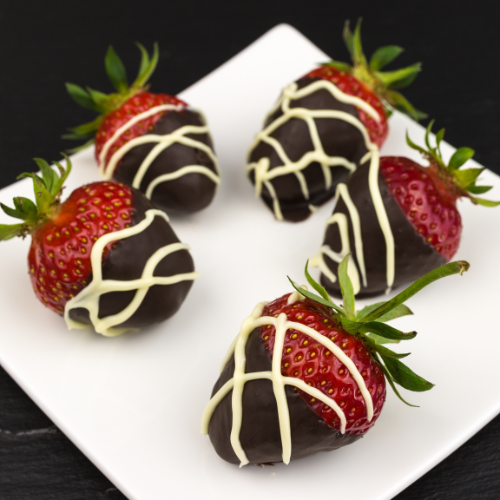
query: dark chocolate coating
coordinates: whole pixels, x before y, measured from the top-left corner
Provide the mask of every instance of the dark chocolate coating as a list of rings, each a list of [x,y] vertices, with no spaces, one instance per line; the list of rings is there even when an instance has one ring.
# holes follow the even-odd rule
[[[217,185],[210,178],[201,173],[189,173],[176,179],[158,184],[153,191],[151,201],[159,208],[169,213],[176,213],[187,214],[199,211],[207,207],[214,197]],[[149,167],[140,185],[140,190],[145,193],[148,186],[153,180],[161,175],[174,172],[185,166],[194,165],[205,166],[216,174],[216,167],[205,151],[178,143],[174,143],[159,154]],[[190,109],[185,109],[179,112],[175,111],[166,112],[157,122],[152,130],[146,134],[167,135],[184,126],[192,125],[204,127],[205,123],[199,113]],[[143,161],[157,143],[147,143],[135,147],[126,153],[113,174],[113,179],[131,185],[138,170]],[[213,150],[212,140],[209,134],[186,134],[186,137],[193,139],[207,145]]]
[[[292,174],[277,177],[271,181],[279,200],[284,219],[295,222],[306,219],[310,214],[309,205],[319,206],[334,197],[336,185],[347,178],[350,171],[341,166],[330,167],[332,175],[332,186],[326,190],[323,172],[319,163],[313,161],[303,171],[308,187],[310,198],[305,200],[296,175]],[[315,121],[324,151],[329,156],[343,157],[357,165],[367,151],[363,136],[357,128],[342,119],[322,118]],[[306,122],[297,118],[292,118],[270,135],[280,142],[290,159],[295,162],[314,148]],[[316,110],[339,110],[350,114],[359,119],[356,107],[343,103],[334,98],[327,90],[321,89],[305,97],[291,101],[290,107],[294,108],[299,107]],[[269,170],[284,165],[272,146],[261,141],[250,154],[249,162],[255,162],[264,157],[268,157],[270,161]],[[273,211],[273,200],[264,184],[261,197],[268,207]],[[299,90],[315,82],[318,78],[302,78],[297,81]],[[266,120],[265,127],[283,114],[280,108]],[[253,169],[250,173],[250,180],[255,183]]]
[[[444,256],[435,250],[415,229],[402,210],[379,171],[378,184],[383,202],[394,237],[395,247],[395,276],[393,288],[412,282],[446,262]],[[361,298],[384,294],[387,288],[386,261],[386,243],[378,220],[370,193],[368,181],[369,171],[368,161],[352,174],[347,183],[350,196],[359,213],[367,280],[367,288],[361,282],[361,290],[357,296]],[[350,249],[359,271],[352,223],[348,210],[341,196],[333,213],[344,213],[348,219]],[[340,252],[341,248],[340,232],[337,224],[331,224],[327,229],[324,241],[333,251]],[[340,297],[340,289],[338,281],[333,283],[322,273],[321,282],[330,294]],[[325,263],[337,276],[338,264],[324,254]]]
[[[150,256],[160,248],[179,241],[169,223],[161,217],[156,216],[151,224],[142,232],[129,238],[118,241],[105,257],[102,266],[104,280],[135,280],[141,277],[146,263]],[[177,312],[193,284],[192,279],[169,285],[155,285],[149,288],[142,303],[132,316],[118,327],[139,328],[166,320]],[[194,271],[193,259],[187,250],[179,250],[168,255],[159,262],[154,272],[154,276],[171,276],[182,273],[188,273]],[[135,290],[124,292],[112,292],[101,295],[99,302],[99,318],[110,316],[120,312],[131,302],[135,294]],[[133,189],[133,210],[132,225],[136,225],[144,219],[146,211],[156,207],[138,190]],[[84,323],[90,323],[89,314],[86,308],[75,308],[70,311],[70,317],[74,320]],[[93,280],[91,274],[89,281]]]
[[[246,382],[243,393],[243,414],[240,441],[250,463],[258,464],[282,462],[282,448],[276,402],[271,380],[260,379]],[[326,424],[307,404],[299,393],[294,391],[292,387],[286,385],[286,395],[290,415],[292,448],[291,461],[324,451],[331,451],[358,440],[361,436],[357,435],[343,434]],[[215,409],[209,424],[209,436],[214,447],[219,456],[228,462],[239,465],[239,461],[235,454],[230,441],[230,436],[232,425],[232,408],[231,404],[232,392],[231,390]],[[249,337],[246,346],[246,372],[271,371],[271,357],[260,337],[260,329],[256,328]],[[226,365],[213,389],[212,397],[234,375],[234,355]]]

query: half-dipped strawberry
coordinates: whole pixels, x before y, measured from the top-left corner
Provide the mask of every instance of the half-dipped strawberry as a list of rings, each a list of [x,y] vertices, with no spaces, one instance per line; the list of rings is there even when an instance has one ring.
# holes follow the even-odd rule
[[[85,89],[68,82],[67,89],[72,98],[79,104],[100,114],[94,121],[71,129],[72,133],[64,137],[72,139],[90,139],[78,150],[95,142],[95,156],[103,178],[120,181],[139,189],[160,208],[168,212],[189,213],[198,211],[208,206],[214,197],[219,180],[219,170],[208,127],[202,114],[190,108],[184,101],[167,94],[156,94],[149,92],[146,84],[156,66],[158,59],[158,47],[156,43],[151,59],[142,45],[138,44],[142,54],[142,58],[138,77],[129,88],[125,68],[113,48],[109,47],[105,60],[106,71],[117,92],[107,95],[89,88]]]
[[[416,64],[397,71],[385,72],[379,71],[402,52],[401,47],[389,46],[380,48],[373,55],[369,63],[364,56],[361,45],[360,26],[359,21],[353,35],[347,22],[344,31],[344,39],[352,58],[353,65],[332,61],[310,72],[284,89],[278,101],[265,119],[264,129],[258,133],[248,153],[247,175],[255,186],[256,196],[260,196],[273,212],[278,220],[300,221],[306,218],[319,206],[334,196],[336,185],[345,179],[349,173],[355,170],[368,152],[381,146],[387,137],[389,109],[398,109],[417,119],[423,116],[396,90],[410,84],[420,70],[420,65]]]
[[[339,295],[340,290],[336,275],[339,262],[348,253],[353,252],[353,264],[350,271],[356,293],[360,297],[382,294],[388,290],[415,280],[429,271],[451,260],[459,246],[462,229],[461,217],[457,207],[457,200],[462,197],[470,199],[473,203],[485,206],[495,206],[499,204],[474,196],[488,191],[492,187],[475,185],[477,179],[484,168],[461,168],[475,153],[469,148],[459,148],[445,165],[439,148],[445,131],[441,129],[436,136],[436,146],[431,148],[429,136],[433,122],[427,129],[425,141],[427,149],[417,146],[407,137],[408,146],[419,151],[428,162],[429,166],[423,166],[406,157],[379,157],[375,155],[351,176],[346,183],[338,186],[336,207],[328,220],[322,247],[311,263],[320,267],[322,272],[321,281],[330,294]]]
[[[180,243],[169,224],[166,215],[151,204],[140,191],[114,181],[93,183],[78,188],[61,204],[60,198],[63,185],[71,169],[71,163],[67,157],[67,169],[56,162],[60,176],[43,160],[37,159],[42,175],[24,173],[21,177],[32,177],[36,202],[20,197],[14,198],[14,209],[1,204],[4,212],[23,221],[14,225],[0,225],[0,240],[6,240],[16,236],[32,236],[28,257],[28,268],[35,295],[49,309],[64,316],[69,327],[78,327],[92,324],[96,331],[105,335],[114,335],[129,329],[138,328],[165,320],[178,310],[197,275],[187,245]]]
[[[333,450],[357,440],[373,426],[380,415],[386,398],[386,380],[403,402],[395,384],[412,391],[425,391],[431,389],[433,385],[417,375],[399,360],[409,355],[395,353],[382,344],[415,338],[416,332],[404,333],[384,323],[412,312],[403,303],[426,285],[440,278],[465,271],[470,266],[465,262],[450,263],[426,275],[390,301],[367,306],[356,313],[352,285],[347,273],[348,261],[347,256],[340,265],[340,280],[344,297],[342,308],[331,302],[325,290],[309,276],[306,265],[306,277],[319,296],[291,281],[296,290],[270,303],[260,303],[243,323],[239,334],[225,358],[221,374],[213,390],[212,398],[203,415],[202,432],[209,435],[216,451],[224,460],[234,464],[287,462],[323,451]]]

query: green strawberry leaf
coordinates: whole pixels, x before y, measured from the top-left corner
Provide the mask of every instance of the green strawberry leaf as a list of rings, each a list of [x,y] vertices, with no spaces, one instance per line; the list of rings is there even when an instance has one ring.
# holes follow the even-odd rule
[[[429,141],[430,134],[432,130],[433,125],[435,121],[436,120],[431,120],[428,125],[426,129],[425,138],[425,143],[427,148],[429,152],[434,153],[435,153],[431,145],[430,144],[430,139]]]
[[[404,49],[398,46],[393,45],[381,47],[374,52],[370,59],[369,65],[372,70],[377,71],[379,70],[391,62],[402,53]]]
[[[369,342],[369,343],[374,350],[380,354],[389,357],[396,359],[402,359],[411,354],[409,353],[397,353],[381,345],[374,342]]]
[[[413,315],[413,313],[405,304],[400,304],[390,311],[376,320],[379,322],[385,322],[404,316],[409,315]],[[375,303],[364,307],[362,310],[358,311],[357,316],[357,321],[362,321],[364,317],[385,303],[385,301],[383,302]]]
[[[369,334],[364,334],[366,339],[366,337],[370,339],[378,345],[383,344],[397,344],[401,342],[399,340],[387,339],[373,333],[367,333]]]
[[[353,335],[356,335],[360,330],[360,329],[363,325],[362,323],[350,320],[346,315],[340,316],[340,320],[343,328],[349,333]]]
[[[388,90],[384,95],[387,102],[396,109],[408,115],[417,121],[423,119],[427,117],[427,115],[413,107],[413,106],[403,95],[398,92],[394,90]]]
[[[23,197],[16,197],[13,199],[16,210],[21,216],[20,218],[26,221],[35,221],[37,217],[37,209],[35,204],[30,199]]]
[[[287,276],[288,279],[292,285],[299,293],[308,298],[321,304],[333,309],[342,315],[346,313],[338,306],[329,300],[327,300],[300,287],[300,285]]]
[[[141,59],[138,74],[136,81],[140,78],[147,69],[150,63],[150,60],[149,55],[147,51],[142,44],[136,42],[136,44],[139,49],[141,53]]]
[[[427,153],[427,151],[412,141],[409,136],[408,131],[406,131],[406,141],[408,145],[409,146],[413,149],[417,151],[418,151],[424,155],[428,154]]]
[[[58,179],[57,174],[53,171],[45,160],[40,158],[34,158],[34,160],[37,164],[42,174],[42,178],[46,187],[48,191],[52,194],[53,186],[57,183]]]
[[[17,236],[21,236],[24,232],[23,230],[27,227],[23,224],[16,224],[12,225],[0,224],[0,241],[5,241],[13,238]]]
[[[492,201],[476,197],[470,197],[470,199],[474,202],[472,203],[478,204],[482,206],[489,207],[495,207],[499,205],[500,205],[500,201],[496,202],[497,201]]]
[[[400,361],[392,357],[386,356],[380,352],[380,355],[384,362],[387,369],[395,382],[404,388],[416,392],[423,392],[432,389],[434,385],[413,372],[410,368]]]
[[[98,104],[94,102],[91,96],[82,88],[77,85],[70,83],[66,83],[66,88],[69,94],[74,101],[81,106],[88,109],[101,113],[104,111]]]
[[[58,162],[54,162],[54,163],[58,168],[60,172],[61,176],[58,182],[57,187],[59,192],[61,192],[66,181],[72,169],[72,163],[70,159],[65,153],[61,153],[64,158],[65,158],[66,162],[66,168],[65,168]]]
[[[461,187],[466,188],[470,185],[474,184],[477,179],[480,175],[485,169],[483,168],[471,168],[464,170],[456,170],[453,172],[453,176],[458,182]]]
[[[359,18],[357,22],[356,26],[352,40],[353,44],[353,60],[355,64],[359,64],[363,66],[367,66],[367,62],[363,52],[361,40],[361,32],[360,34],[361,28],[362,18]]]
[[[459,273],[462,274],[469,269],[470,265],[467,261],[457,261],[445,264],[431,271],[417,280],[393,298],[382,305],[370,313],[368,316],[364,317],[364,321],[369,322],[376,320],[406,301],[425,287],[433,282],[445,277]]]
[[[401,395],[397,389],[394,383],[394,381],[391,374],[379,359],[378,358],[379,363],[384,374],[386,378],[386,379],[396,395],[402,402],[411,407],[419,407],[416,405],[414,405],[407,402]]]
[[[492,186],[477,186],[474,184],[467,186],[466,190],[473,194],[483,194],[489,191],[494,187]]]
[[[87,136],[91,134],[93,135],[98,129],[103,120],[103,116],[101,115],[92,121],[69,129],[76,134],[82,136]]]
[[[475,152],[473,149],[466,147],[462,147],[455,151],[450,160],[448,164],[448,168],[452,170],[457,170],[470,159],[474,156]]]
[[[311,277],[308,271],[308,266],[309,260],[307,260],[306,263],[304,272],[307,280],[308,282],[325,300],[330,301],[330,298],[328,294],[324,288]]]
[[[141,52],[141,62],[139,72],[137,77],[135,81],[132,86],[133,89],[137,89],[143,87],[149,79],[156,68],[158,62],[159,56],[159,52],[158,43],[154,43],[153,54],[150,60],[149,56],[146,50],[140,43],[135,43],[139,48]]]
[[[352,283],[348,275],[348,265],[350,254],[349,254],[340,262],[338,269],[338,275],[339,283],[343,300],[343,304],[345,312],[348,318],[353,321],[356,319],[355,305],[355,301],[353,288]]]
[[[114,106],[111,104],[112,100],[109,96],[99,91],[93,89],[87,86],[87,90],[93,101],[98,105],[101,110],[105,113],[112,110]]]
[[[360,333],[374,333],[384,338],[394,340],[410,340],[416,337],[417,333],[416,331],[406,333],[392,327],[383,323],[379,323],[377,320],[372,322],[368,322],[363,324],[359,330]]]
[[[444,127],[437,132],[437,133],[435,137],[436,141],[436,149],[439,156],[441,158],[442,156],[440,148],[440,146],[444,136],[445,131]]]
[[[375,74],[384,85],[388,88],[396,89],[403,88],[411,84],[421,70],[421,65],[419,62],[408,67],[393,71],[389,72],[376,72]]]
[[[23,220],[25,220],[25,217],[23,213],[16,209],[13,209],[7,206],[2,203],[0,203],[0,207],[3,211],[6,214],[11,217],[16,218]]]
[[[343,31],[343,38],[348,51],[352,58],[354,56],[355,51],[354,46],[354,38],[352,33],[350,29],[350,21],[346,20]]]
[[[122,61],[116,53],[112,46],[109,46],[107,53],[105,57],[105,66],[106,72],[111,82],[117,91],[121,94],[128,94],[128,85],[126,71]]]

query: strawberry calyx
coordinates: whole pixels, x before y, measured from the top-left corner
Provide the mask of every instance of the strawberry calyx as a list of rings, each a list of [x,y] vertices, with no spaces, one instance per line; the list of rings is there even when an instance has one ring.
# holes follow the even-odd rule
[[[408,133],[406,133],[406,141],[409,146],[420,153],[429,163],[428,169],[436,188],[444,198],[453,202],[460,197],[468,197],[473,203],[489,207],[494,207],[500,205],[500,201],[498,202],[479,198],[473,195],[485,193],[492,189],[492,186],[478,186],[476,183],[480,175],[485,169],[483,168],[476,168],[460,169],[464,164],[475,155],[475,151],[467,147],[462,147],[456,150],[447,164],[443,160],[440,147],[444,136],[445,130],[444,128],[438,131],[435,136],[435,146],[432,147],[430,141],[430,135],[434,121],[433,119],[426,128],[425,141],[426,149],[415,144],[409,137]]]
[[[105,94],[89,87],[84,88],[71,83],[66,83],[66,87],[69,94],[76,103],[85,108],[98,112],[99,116],[92,121],[69,129],[71,133],[62,136],[66,139],[79,140],[85,140],[85,143],[70,151],[75,152],[86,148],[95,142],[94,134],[99,128],[106,115],[118,109],[127,101],[136,95],[146,91],[149,87],[147,82],[157,66],[159,55],[158,43],[154,44],[153,52],[151,57],[142,44],[136,43],[141,53],[141,60],[138,74],[134,82],[129,87],[125,66],[111,45],[105,55],[105,70],[110,80],[117,92],[109,94]]]
[[[355,308],[355,298],[352,283],[348,275],[349,253],[341,262],[338,269],[338,277],[344,305],[340,306],[332,302],[325,289],[309,275],[307,262],[305,268],[305,275],[308,282],[319,295],[310,292],[289,278],[290,283],[301,295],[326,307],[330,310],[333,320],[347,332],[362,340],[368,350],[379,363],[388,382],[400,400],[410,406],[414,406],[404,400],[397,389],[396,384],[410,391],[421,392],[430,390],[434,385],[418,375],[400,360],[410,353],[397,353],[388,348],[383,344],[394,343],[415,338],[417,332],[403,332],[384,323],[397,318],[414,313],[403,303],[429,284],[441,278],[455,274],[462,274],[470,268],[469,263],[465,261],[451,262],[431,271],[416,281],[389,301],[380,302],[369,305],[358,311]]]
[[[344,25],[343,38],[352,60],[352,65],[334,60],[321,64],[321,66],[330,66],[350,74],[373,90],[384,103],[389,116],[392,109],[396,109],[408,115],[417,121],[426,117],[426,114],[416,109],[401,93],[396,90],[406,87],[411,84],[421,70],[421,63],[416,63],[404,68],[392,71],[380,71],[405,50],[396,45],[385,46],[376,50],[371,57],[369,63],[363,52],[360,32],[362,19],[359,18],[353,34],[348,21]]]
[[[34,233],[37,229],[55,216],[59,210],[61,194],[66,180],[71,170],[72,166],[70,158],[62,153],[66,160],[66,169],[58,162],[54,162],[59,172],[59,174],[49,166],[45,160],[35,157],[35,161],[40,168],[41,176],[35,173],[24,173],[18,176],[18,179],[27,177],[32,179],[35,196],[35,203],[28,198],[20,197],[13,198],[14,208],[9,207],[0,202],[1,209],[9,216],[22,220],[22,223],[14,224],[0,224],[0,241],[7,240],[17,236],[24,238],[28,235]]]

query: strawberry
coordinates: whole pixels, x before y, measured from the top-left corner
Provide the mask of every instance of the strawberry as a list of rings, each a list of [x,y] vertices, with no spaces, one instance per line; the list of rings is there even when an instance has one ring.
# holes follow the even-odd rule
[[[313,280],[306,269],[306,278],[318,295],[290,280],[296,291],[272,302],[258,304],[249,318],[244,321],[239,334],[226,356],[221,374],[202,419],[202,432],[209,435],[217,453],[228,462],[236,464],[286,462],[322,451],[333,450],[357,440],[369,430],[380,416],[386,397],[386,380],[401,400],[407,404],[397,389],[396,384],[408,390],[420,392],[430,390],[433,385],[415,373],[400,360],[409,354],[398,354],[383,344],[413,339],[417,332],[405,333],[385,324],[389,320],[413,313],[404,302],[427,285],[440,278],[466,271],[470,265],[465,261],[449,263],[421,278],[390,301],[377,303],[356,311],[352,284],[347,273],[349,255],[339,265],[339,277],[343,298],[343,308],[332,302],[324,288]]]
[[[404,50],[396,46],[382,47],[375,52],[368,63],[362,49],[359,20],[353,35],[347,22],[344,31],[344,40],[351,55],[353,65],[332,61],[321,65],[287,87],[265,121],[264,130],[257,134],[248,154],[247,174],[255,187],[255,193],[273,210],[277,220],[301,221],[308,217],[316,208],[334,196],[336,186],[358,167],[368,151],[381,147],[388,135],[388,117],[392,109],[398,109],[417,119],[426,116],[414,108],[396,89],[410,85],[420,70],[420,64],[415,64],[400,70],[385,72],[379,71]]]
[[[92,324],[98,333],[112,335],[167,319],[177,311],[197,276],[186,245],[180,243],[171,228],[164,213],[155,209],[142,193],[121,183],[111,181],[88,184],[73,191],[63,204],[60,200],[63,185],[71,170],[71,161],[67,158],[67,169],[56,162],[60,176],[42,159],[36,159],[42,176],[30,172],[20,176],[32,178],[36,197],[36,204],[27,198],[14,197],[14,209],[1,204],[3,212],[24,222],[12,225],[0,225],[0,241],[15,237],[31,235],[31,244],[28,255],[28,269],[35,295],[46,307],[66,318],[69,328]]]
[[[142,57],[138,77],[129,88],[125,67],[113,48],[109,47],[105,60],[106,71],[117,92],[107,95],[89,88],[85,89],[70,83],[65,84],[70,95],[81,106],[98,112],[99,116],[92,122],[72,128],[65,138],[88,141],[73,152],[95,143],[95,157],[103,178],[118,180],[141,190],[161,209],[172,212],[191,213],[205,208],[213,199],[219,180],[219,169],[208,128],[204,118],[200,113],[189,108],[188,104],[174,96],[149,92],[146,83],[157,65],[159,53],[157,43],[151,58],[142,45],[138,44]]]
[[[459,148],[450,159],[448,165],[444,163],[440,150],[440,144],[444,135],[444,128],[437,133],[435,147],[431,147],[429,136],[433,122],[427,128],[425,140],[427,150],[415,144],[407,137],[408,145],[421,153],[430,165],[423,166],[406,157],[380,157],[375,157],[351,176],[345,185],[339,185],[338,201],[332,216],[328,221],[322,248],[311,264],[320,266],[322,273],[321,282],[330,293],[339,295],[340,291],[335,274],[343,254],[355,248],[355,265],[350,268],[355,284],[355,290],[359,297],[381,294],[389,289],[414,280],[431,270],[451,260],[459,247],[462,230],[462,223],[456,200],[464,196],[476,204],[493,207],[500,203],[482,199],[474,195],[487,192],[492,187],[475,185],[478,177],[484,169],[480,168],[460,169],[475,152],[469,148]],[[378,194],[370,181],[370,172],[379,169],[378,180]],[[354,210],[346,206],[350,199],[358,215],[353,219]],[[345,217],[347,225],[342,228],[338,221]]]

